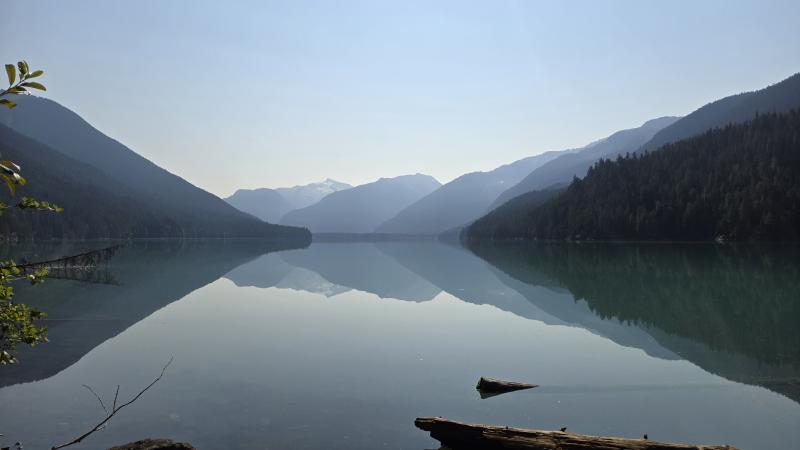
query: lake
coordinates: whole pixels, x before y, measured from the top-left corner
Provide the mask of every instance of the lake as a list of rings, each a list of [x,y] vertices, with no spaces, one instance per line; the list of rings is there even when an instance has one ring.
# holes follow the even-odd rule
[[[795,246],[556,244],[481,246],[470,249],[438,242],[313,243],[309,248],[288,250],[256,241],[140,242],[128,244],[83,280],[51,278],[38,287],[20,287],[17,299],[47,311],[50,343],[18,352],[20,364],[0,370],[0,447],[22,441],[27,448],[47,448],[80,435],[104,417],[96,398],[82,385],[89,385],[110,404],[117,384],[125,401],[155,378],[167,361],[174,358],[163,379],[78,448],[103,448],[147,437],[164,437],[191,442],[199,449],[434,449],[439,444],[412,424],[417,416],[438,416],[465,421],[547,429],[569,428],[573,432],[697,443],[727,443],[743,449],[789,449],[800,443],[800,250]],[[538,388],[481,399],[474,386],[481,375],[539,384]],[[31,261],[103,245],[73,244],[4,248]]]

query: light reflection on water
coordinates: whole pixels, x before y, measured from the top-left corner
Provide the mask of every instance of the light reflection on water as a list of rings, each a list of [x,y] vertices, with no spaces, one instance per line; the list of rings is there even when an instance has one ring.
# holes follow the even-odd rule
[[[101,448],[146,437],[165,437],[189,441],[199,448],[434,448],[436,443],[412,425],[416,416],[435,415],[469,421],[580,432],[701,443],[728,443],[744,449],[790,448],[800,437],[797,345],[798,304],[798,266],[792,250],[665,246],[563,246],[465,249],[432,242],[312,244],[309,248],[263,254],[266,248],[231,243],[133,244],[119,253],[108,267],[120,285],[97,285],[56,279],[22,292],[50,313],[50,344],[21,352],[22,365],[0,370],[0,433],[37,449],[70,439],[95,423],[103,413],[82,383],[110,397],[118,383],[125,398],[147,384],[170,357],[176,358],[162,382],[86,443],[84,448]],[[538,383],[542,387],[481,400],[473,385],[481,375]]]

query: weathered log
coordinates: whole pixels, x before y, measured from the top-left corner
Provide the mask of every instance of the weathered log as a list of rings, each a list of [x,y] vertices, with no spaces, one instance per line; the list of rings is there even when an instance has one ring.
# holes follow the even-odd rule
[[[146,439],[119,446],[113,447],[107,450],[194,450],[194,447],[186,443],[177,442],[167,439]]]
[[[737,450],[726,445],[695,445],[664,443],[648,440],[584,435],[567,432],[538,430],[465,423],[447,420],[439,417],[424,417],[415,419],[415,426],[430,433],[432,437],[451,450],[526,450],[585,450],[589,449],[608,450]]]
[[[533,388],[539,386],[534,384],[521,383],[508,381],[486,377],[481,377],[475,388],[480,392],[482,398],[486,398],[508,392]]]

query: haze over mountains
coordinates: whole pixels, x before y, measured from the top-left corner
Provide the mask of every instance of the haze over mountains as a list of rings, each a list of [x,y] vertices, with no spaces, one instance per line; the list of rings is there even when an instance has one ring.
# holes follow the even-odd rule
[[[397,214],[398,212],[441,186],[439,182],[429,175],[416,174],[389,178],[382,178],[374,182],[332,193],[313,205],[289,212],[281,220],[280,224],[308,227],[313,233],[371,233],[382,223]]]
[[[560,193],[528,192],[486,215],[467,228],[466,236],[472,240],[497,239],[645,239],[710,240],[716,238],[743,240],[797,240],[800,236],[800,199],[796,180],[800,178],[800,146],[797,135],[800,104],[800,73],[758,91],[730,96],[708,104],[663,129],[634,153],[633,157],[603,162],[592,169],[587,176]]]
[[[572,152],[572,150],[554,151],[526,158],[497,168],[488,172],[475,172],[464,175],[446,184],[402,210],[395,216],[380,225],[375,231],[381,233],[404,234],[439,234],[449,229],[469,223],[482,215],[500,192],[519,181],[534,169],[564,153]]]
[[[619,131],[601,140],[573,152],[561,156],[532,171],[518,183],[499,195],[490,206],[490,210],[498,207],[509,200],[521,194],[534,190],[543,189],[558,184],[571,182],[574,177],[583,177],[590,166],[601,158],[613,158],[620,154],[635,151],[651,139],[658,132],[676,121],[679,117],[662,117],[646,121],[641,127]]]
[[[292,206],[295,209],[303,208],[312,205],[331,193],[352,188],[351,184],[343,183],[329,178],[324,181],[291,187],[287,187],[277,188],[276,191],[282,195]]]
[[[641,150],[653,151],[668,143],[673,142],[700,134],[711,128],[722,127],[730,123],[740,123],[752,119],[757,113],[780,112],[786,112],[800,105],[800,72],[779,82],[759,90],[729,96],[707,104],[657,133],[647,144],[643,145]]]
[[[3,232],[42,238],[59,237],[80,238],[175,237],[270,237],[293,238],[307,241],[311,238],[305,230],[267,224],[234,208],[212,194],[161,168],[94,128],[75,113],[53,101],[36,97],[19,95],[15,100],[18,106],[12,110],[2,109],[0,113],[3,141],[3,156],[22,162],[23,174],[29,182],[18,195],[35,195],[62,205],[66,210],[57,217],[33,214],[29,211],[7,210],[3,222]]]
[[[554,200],[575,177],[582,178],[596,162],[622,155],[656,151],[664,145],[770,112],[783,113],[800,106],[800,73],[764,89],[730,96],[710,103],[684,117],[662,117],[645,122],[640,127],[619,131],[581,148],[547,152],[507,164],[490,171],[468,173],[444,185],[427,175],[417,174],[379,180],[355,187],[331,179],[307,185],[273,189],[240,189],[224,201],[161,168],[96,129],[68,109],[52,101],[31,96],[20,96],[17,109],[0,111],[0,153],[21,164],[29,183],[20,193],[60,203],[68,211],[58,217],[8,209],[0,233],[33,238],[220,237],[286,237],[310,239],[306,231],[270,223],[306,228],[316,233],[436,235],[470,224],[489,213],[474,229],[474,237],[524,236],[531,212]],[[738,149],[739,155],[754,151],[753,162],[768,136],[762,132],[739,131],[753,140],[750,150]],[[770,221],[780,212],[761,211]],[[540,229],[542,236],[565,236]],[[689,206],[678,202],[672,208],[685,209]],[[631,182],[645,183],[631,175]],[[560,230],[573,229],[560,223]]]
[[[287,212],[312,205],[331,193],[351,188],[351,185],[333,180],[329,178],[321,182],[285,188],[272,189],[268,188],[250,189],[239,189],[232,195],[224,200],[239,210],[253,215],[264,221],[277,224]]]

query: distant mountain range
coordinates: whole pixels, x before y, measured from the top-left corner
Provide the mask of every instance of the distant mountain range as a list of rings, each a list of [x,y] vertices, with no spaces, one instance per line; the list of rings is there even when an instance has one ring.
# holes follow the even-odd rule
[[[583,178],[592,166],[602,159],[612,159],[628,154],[656,150],[663,144],[699,134],[710,128],[723,126],[752,118],[758,112],[785,111],[800,103],[800,75],[796,75],[763,90],[731,96],[709,104],[683,118],[667,116],[650,120],[636,128],[622,130],[580,148],[548,152],[511,163],[487,172],[476,172],[463,175],[409,204],[373,228],[373,223],[356,226],[351,219],[335,224],[337,213],[329,209],[324,215],[320,211],[332,205],[320,205],[309,210],[289,213],[279,223],[308,226],[315,232],[372,233],[395,235],[456,235],[458,230],[521,195],[527,194],[526,198],[518,200],[492,216],[499,226],[506,227],[503,221],[524,221],[525,211],[539,206],[558,194],[575,178]],[[271,192],[271,200],[260,200],[262,211],[243,206],[245,192],[239,191],[228,201],[261,218],[278,217],[288,206]],[[348,217],[346,200],[338,200],[339,215]],[[267,212],[267,205],[278,204]]]
[[[268,188],[250,189],[240,189],[224,200],[241,211],[246,212],[264,221],[277,224],[287,212],[312,205],[331,193],[351,188],[351,185],[330,179],[320,182],[286,188],[272,189]]]
[[[294,209],[298,209],[306,207],[316,203],[323,198],[331,193],[352,188],[351,184],[343,183],[329,178],[324,181],[291,187],[287,187],[277,188],[276,191],[280,193]]]
[[[484,214],[487,208],[501,192],[519,181],[536,168],[571,150],[558,152],[554,151],[523,159],[497,168],[488,172],[475,172],[464,175],[444,185],[400,211],[399,213],[379,226],[375,231],[381,233],[404,234],[438,234],[455,227],[467,224]]]
[[[388,178],[382,178],[374,182],[335,192],[328,195],[315,204],[289,212],[281,220],[280,224],[306,227],[315,233],[372,233],[381,224],[411,204],[440,187],[440,183],[429,175],[417,174]]]
[[[800,176],[800,145],[797,141],[800,115],[795,108],[800,108],[800,73],[781,82],[758,91],[731,96],[709,104],[664,128],[634,152],[632,157],[605,161],[592,168],[584,179],[572,183],[569,188],[548,200],[547,193],[529,192],[478,220],[467,229],[465,236],[472,240],[495,239],[581,239],[710,240],[718,237],[740,240],[800,240],[800,202],[798,180]]]
[[[59,216],[7,209],[0,227],[1,234],[21,238],[235,237],[293,238],[308,242],[310,235],[304,228],[316,233],[435,235],[450,233],[476,222],[483,215],[491,213],[472,228],[473,237],[518,237],[530,228],[531,213],[565,197],[571,190],[561,191],[576,178],[584,177],[599,160],[654,152],[671,143],[702,134],[708,130],[753,119],[757,114],[784,113],[800,106],[800,73],[761,90],[731,96],[708,104],[683,118],[662,117],[645,122],[641,127],[623,130],[580,148],[548,152],[519,160],[487,172],[468,173],[444,185],[429,176],[420,174],[384,179],[355,187],[330,179],[322,182],[288,188],[239,189],[224,201],[163,169],[94,128],[75,113],[52,101],[31,96],[20,96],[17,109],[0,111],[0,153],[21,164],[29,183],[19,193],[54,201],[67,209]],[[561,230],[572,229],[550,217],[546,223]],[[753,130],[737,130],[755,139],[769,139]],[[737,154],[749,154],[759,162],[758,156],[737,148]],[[672,207],[685,210],[689,205],[678,202]],[[548,232],[536,235],[559,236],[564,233]]]
[[[661,117],[647,122],[638,128],[621,131],[581,148],[546,152],[542,154],[522,159],[487,172],[475,172],[464,175],[442,186],[403,209],[373,230],[365,231],[384,234],[437,235],[456,228],[467,225],[514,196],[536,188],[566,183],[576,176],[583,176],[588,168],[600,158],[635,151],[664,127],[678,119],[674,117]],[[284,222],[295,224],[300,222]]]
[[[64,238],[193,237],[242,237],[287,238],[308,242],[311,238],[307,230],[268,224],[236,209],[212,194],[161,168],[96,129],[73,112],[53,101],[31,96],[17,96],[17,108],[0,110],[2,157],[18,161],[29,184],[20,189],[18,195],[34,195],[62,205],[66,210],[57,216],[23,211],[7,210],[0,225],[0,231],[7,236],[14,234],[23,238]]]

